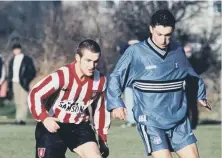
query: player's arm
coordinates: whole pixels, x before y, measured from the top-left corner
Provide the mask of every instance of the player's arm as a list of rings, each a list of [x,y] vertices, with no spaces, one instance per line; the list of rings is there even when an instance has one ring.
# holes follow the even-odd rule
[[[93,119],[94,123],[94,127],[98,135],[99,139],[99,143],[100,151],[103,157],[108,157],[109,153],[109,150],[107,144],[107,138],[108,130],[110,126],[111,119],[110,112],[106,110],[105,98],[106,80],[105,78],[101,79],[104,80],[103,92],[101,94],[99,98],[96,102],[96,106],[94,108],[94,114]]]
[[[133,64],[133,59],[134,49],[131,45],[121,57],[115,67],[109,78],[107,92],[106,94],[107,98],[107,110],[112,112],[112,116],[115,118],[124,119],[126,118],[126,109],[123,101],[121,97],[122,93],[125,89],[126,87],[130,85],[133,79],[134,73],[132,68]]]
[[[51,95],[57,90],[64,84],[64,78],[62,70],[57,70],[57,71],[49,75],[40,81],[33,87],[29,93],[28,98],[28,105],[31,113],[34,118],[38,121],[43,123],[48,130],[48,131],[52,132],[56,132],[59,127],[56,121],[60,121],[56,118],[51,117],[46,109],[45,105],[43,104],[43,100]]]
[[[198,102],[204,106],[206,108],[210,110],[211,110],[211,106],[208,102],[206,98],[206,88],[204,83],[202,79],[194,70],[188,60],[187,59],[188,69],[188,74],[193,77],[195,77],[198,81],[198,91],[197,96]]]

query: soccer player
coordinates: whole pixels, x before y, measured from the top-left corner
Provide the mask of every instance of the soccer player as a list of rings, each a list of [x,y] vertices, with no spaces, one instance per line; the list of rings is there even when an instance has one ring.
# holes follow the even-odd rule
[[[198,78],[198,95],[197,97],[200,103],[207,108],[211,108],[206,99],[206,93],[204,83],[194,71],[188,62],[183,49],[178,42],[175,41],[171,38],[175,27],[175,19],[171,12],[167,10],[159,10],[151,16],[150,31],[152,35],[146,40],[134,45],[130,46],[121,57],[116,66],[109,79],[107,91],[107,109],[112,112],[111,115],[115,118],[125,120],[126,116],[126,109],[121,98],[121,94],[127,86],[131,86],[133,89],[135,103],[133,109],[135,119],[137,123],[137,128],[142,138],[147,154],[155,158],[172,158],[171,151],[175,151],[182,158],[199,158],[196,142],[197,140],[192,132],[188,118],[186,114],[187,108],[185,93],[186,79],[189,75]]]
[[[73,152],[75,152],[82,158],[98,158],[107,157],[109,153],[109,149],[106,145],[107,139],[107,133],[110,123],[110,113],[105,109],[104,92],[106,88],[106,78],[102,75],[95,68],[99,60],[101,53],[99,45],[93,40],[88,39],[81,42],[78,47],[74,62],[62,67],[39,82],[34,87],[30,92],[28,98],[28,102],[31,113],[38,122],[36,128],[35,134],[36,144],[36,157],[41,158],[65,158],[65,154],[67,147]],[[98,134],[100,150],[97,144],[96,136],[94,130]],[[92,116],[89,111],[89,106],[92,108]],[[90,123],[90,116],[93,118],[93,123]],[[92,127],[93,124],[94,129]]]

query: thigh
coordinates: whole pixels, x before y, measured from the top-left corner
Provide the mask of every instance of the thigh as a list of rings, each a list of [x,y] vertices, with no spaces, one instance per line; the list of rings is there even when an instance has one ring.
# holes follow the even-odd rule
[[[145,148],[147,153],[147,155],[153,155],[156,157],[160,157],[167,158],[171,156],[169,142],[164,130],[159,129],[154,127],[144,126],[146,125],[139,125],[138,123],[137,128],[144,143]]]
[[[38,123],[36,127],[35,137],[36,141],[36,158],[65,158],[66,149],[67,149],[66,145],[64,143],[60,138],[58,134],[59,133],[52,133],[48,132],[42,124],[43,123]]]
[[[98,147],[97,143],[93,142],[89,142],[85,143],[81,145],[80,145],[76,148],[72,150],[77,153],[80,157],[81,155],[81,158],[102,158]]]
[[[171,130],[171,137],[170,135],[171,142],[170,140],[173,149],[175,150],[173,151],[178,151],[187,146],[191,144],[195,144],[197,141],[196,137],[195,137],[193,132],[192,131],[190,123],[188,118],[187,118],[183,120],[178,124],[178,125]]]

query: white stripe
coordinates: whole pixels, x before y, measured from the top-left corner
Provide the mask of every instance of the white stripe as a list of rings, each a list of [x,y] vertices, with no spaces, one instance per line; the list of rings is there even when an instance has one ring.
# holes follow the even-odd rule
[[[100,73],[99,72],[95,70],[94,77],[93,86],[93,90],[98,90],[99,85],[100,81]]]
[[[107,102],[105,98],[104,97],[105,101],[105,123],[103,131],[104,134],[108,134],[108,131],[111,119],[110,121],[110,111],[109,113],[106,109],[108,108],[106,108]]]
[[[162,86],[151,86],[143,85],[133,84],[136,86],[144,88],[168,88],[181,86],[182,88],[183,84],[183,83],[174,85]]]
[[[141,125],[142,133],[144,137],[146,145],[147,145],[148,153],[151,153],[151,149],[149,141],[147,134],[145,130],[145,126],[143,125]]]
[[[6,65],[2,64],[2,69],[1,74],[2,72],[0,80],[0,86],[2,84],[5,79],[6,75],[6,74],[5,70],[6,72],[5,66]]]
[[[101,97],[100,97],[96,104],[96,108],[95,111],[94,116],[93,120],[94,118],[94,123],[95,127],[94,127],[97,131],[99,128],[99,121],[100,111],[99,110],[100,106],[97,105],[101,105]]]
[[[146,85],[150,86],[148,85],[153,86],[151,85],[158,86],[166,86],[164,85],[168,86],[166,85],[180,84],[184,82],[185,81],[181,81],[166,83],[145,83],[136,81],[135,83],[141,85]]]
[[[58,116],[58,120],[59,118],[60,122],[63,122],[64,118],[66,114],[66,111],[63,109],[62,109]]]
[[[104,79],[104,84],[102,92],[103,91],[106,89],[107,85],[107,80],[105,76]]]
[[[169,88],[147,88],[135,86],[136,87],[142,90],[148,90],[157,91],[162,90],[160,91],[168,90],[172,90],[180,88],[182,88],[182,86],[180,86]]]

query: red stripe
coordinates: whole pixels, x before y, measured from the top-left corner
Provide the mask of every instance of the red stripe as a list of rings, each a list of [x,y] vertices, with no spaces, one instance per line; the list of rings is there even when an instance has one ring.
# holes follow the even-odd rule
[[[69,123],[69,118],[70,120],[71,114],[70,113],[66,113],[66,114],[63,120],[64,123]]]
[[[81,116],[81,114],[77,114],[77,115],[74,120],[75,123],[79,121],[79,119]]]
[[[54,112],[54,117],[58,118],[58,116],[61,111],[60,109],[56,108]]]
[[[65,93],[62,99],[63,100],[67,100],[70,94],[73,83],[73,78],[71,74],[74,72],[71,72],[71,70],[70,66],[68,66],[69,74],[69,82],[68,80],[69,84],[68,82],[68,88],[67,86],[68,91],[65,91]]]
[[[52,81],[52,77],[51,76],[47,76],[49,77],[45,78],[45,80],[43,80],[43,81],[39,86],[34,88],[30,93],[31,110],[31,112],[34,117],[34,118],[39,119],[36,111],[36,108],[41,108],[41,113],[43,110],[45,108],[39,105],[41,107],[37,107],[39,106],[35,104],[35,96],[38,91],[45,86],[51,81]]]
[[[100,130],[104,130],[103,129],[105,125],[105,118],[106,120],[105,113],[105,107],[104,103],[105,105],[104,100],[104,91],[101,96],[101,106],[99,110],[99,115],[100,113],[99,118],[99,129],[102,133],[104,132]]]
[[[59,78],[59,86],[61,89],[64,85],[64,81],[65,79],[64,74],[62,70],[57,70],[57,71]]]

